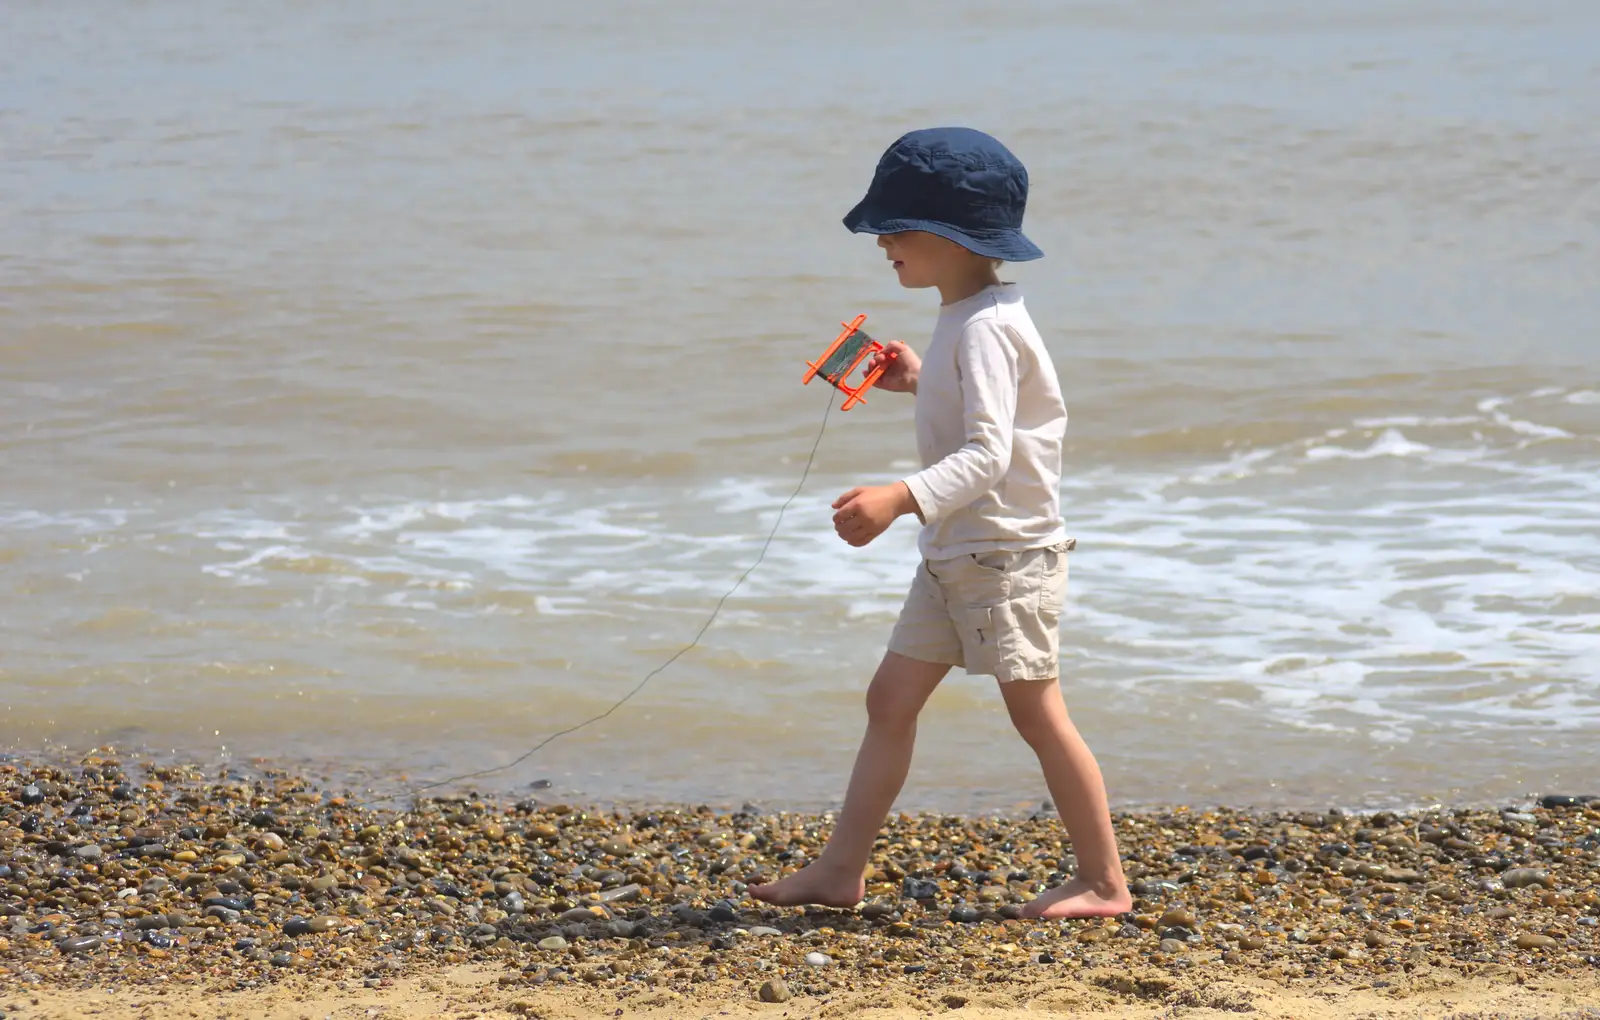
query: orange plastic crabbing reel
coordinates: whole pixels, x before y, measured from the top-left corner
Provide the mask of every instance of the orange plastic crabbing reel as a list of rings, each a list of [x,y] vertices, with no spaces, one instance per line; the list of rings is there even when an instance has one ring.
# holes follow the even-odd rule
[[[863,313],[849,323],[842,323],[843,331],[816,362],[807,362],[808,368],[803,377],[803,384],[807,384],[819,375],[847,396],[840,409],[846,412],[859,403],[865,403],[864,393],[883,375],[895,355],[860,329],[866,318]],[[886,353],[886,358],[876,368],[866,373],[859,384],[852,387],[848,382],[849,377],[869,358],[877,353]]]

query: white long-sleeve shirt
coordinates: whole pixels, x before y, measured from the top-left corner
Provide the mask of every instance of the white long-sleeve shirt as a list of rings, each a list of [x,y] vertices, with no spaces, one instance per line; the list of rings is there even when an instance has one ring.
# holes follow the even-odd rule
[[[904,480],[916,502],[924,526],[918,543],[924,558],[935,560],[991,551],[1020,551],[1054,545],[1065,540],[1059,493],[1062,446],[1068,417],[1054,366],[1014,284],[998,284],[942,309],[922,361],[915,406],[916,436],[924,469]]]

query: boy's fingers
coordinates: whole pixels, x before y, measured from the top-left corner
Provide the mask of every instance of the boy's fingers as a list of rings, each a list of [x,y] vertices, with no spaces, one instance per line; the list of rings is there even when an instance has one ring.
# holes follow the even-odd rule
[[[840,509],[854,499],[862,490],[859,486],[850,490],[836,499],[831,506],[836,510]]]

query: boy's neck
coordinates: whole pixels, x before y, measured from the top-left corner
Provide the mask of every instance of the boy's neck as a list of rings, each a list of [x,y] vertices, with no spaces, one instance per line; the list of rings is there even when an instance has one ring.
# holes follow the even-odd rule
[[[979,271],[963,273],[947,281],[942,281],[937,284],[941,297],[941,306],[948,306],[967,299],[1000,282],[994,268],[986,264]]]

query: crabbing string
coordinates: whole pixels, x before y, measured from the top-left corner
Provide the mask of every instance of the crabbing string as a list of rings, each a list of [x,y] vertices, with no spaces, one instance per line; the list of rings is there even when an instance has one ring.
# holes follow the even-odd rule
[[[424,792],[467,780],[479,778],[509,770],[521,764],[555,740],[579,731],[610,716],[635,696],[653,679],[698,645],[718,617],[725,604],[764,560],[773,543],[780,528],[785,514],[802,491],[811,472],[834,405],[834,396],[831,391],[828,404],[796,487],[779,508],[776,519],[756,558],[716,603],[711,613],[690,641],[640,680],[630,691],[600,714],[547,736],[513,761],[503,765],[450,777],[416,787],[406,792],[375,798],[356,803],[357,808],[407,797],[414,799]]]

